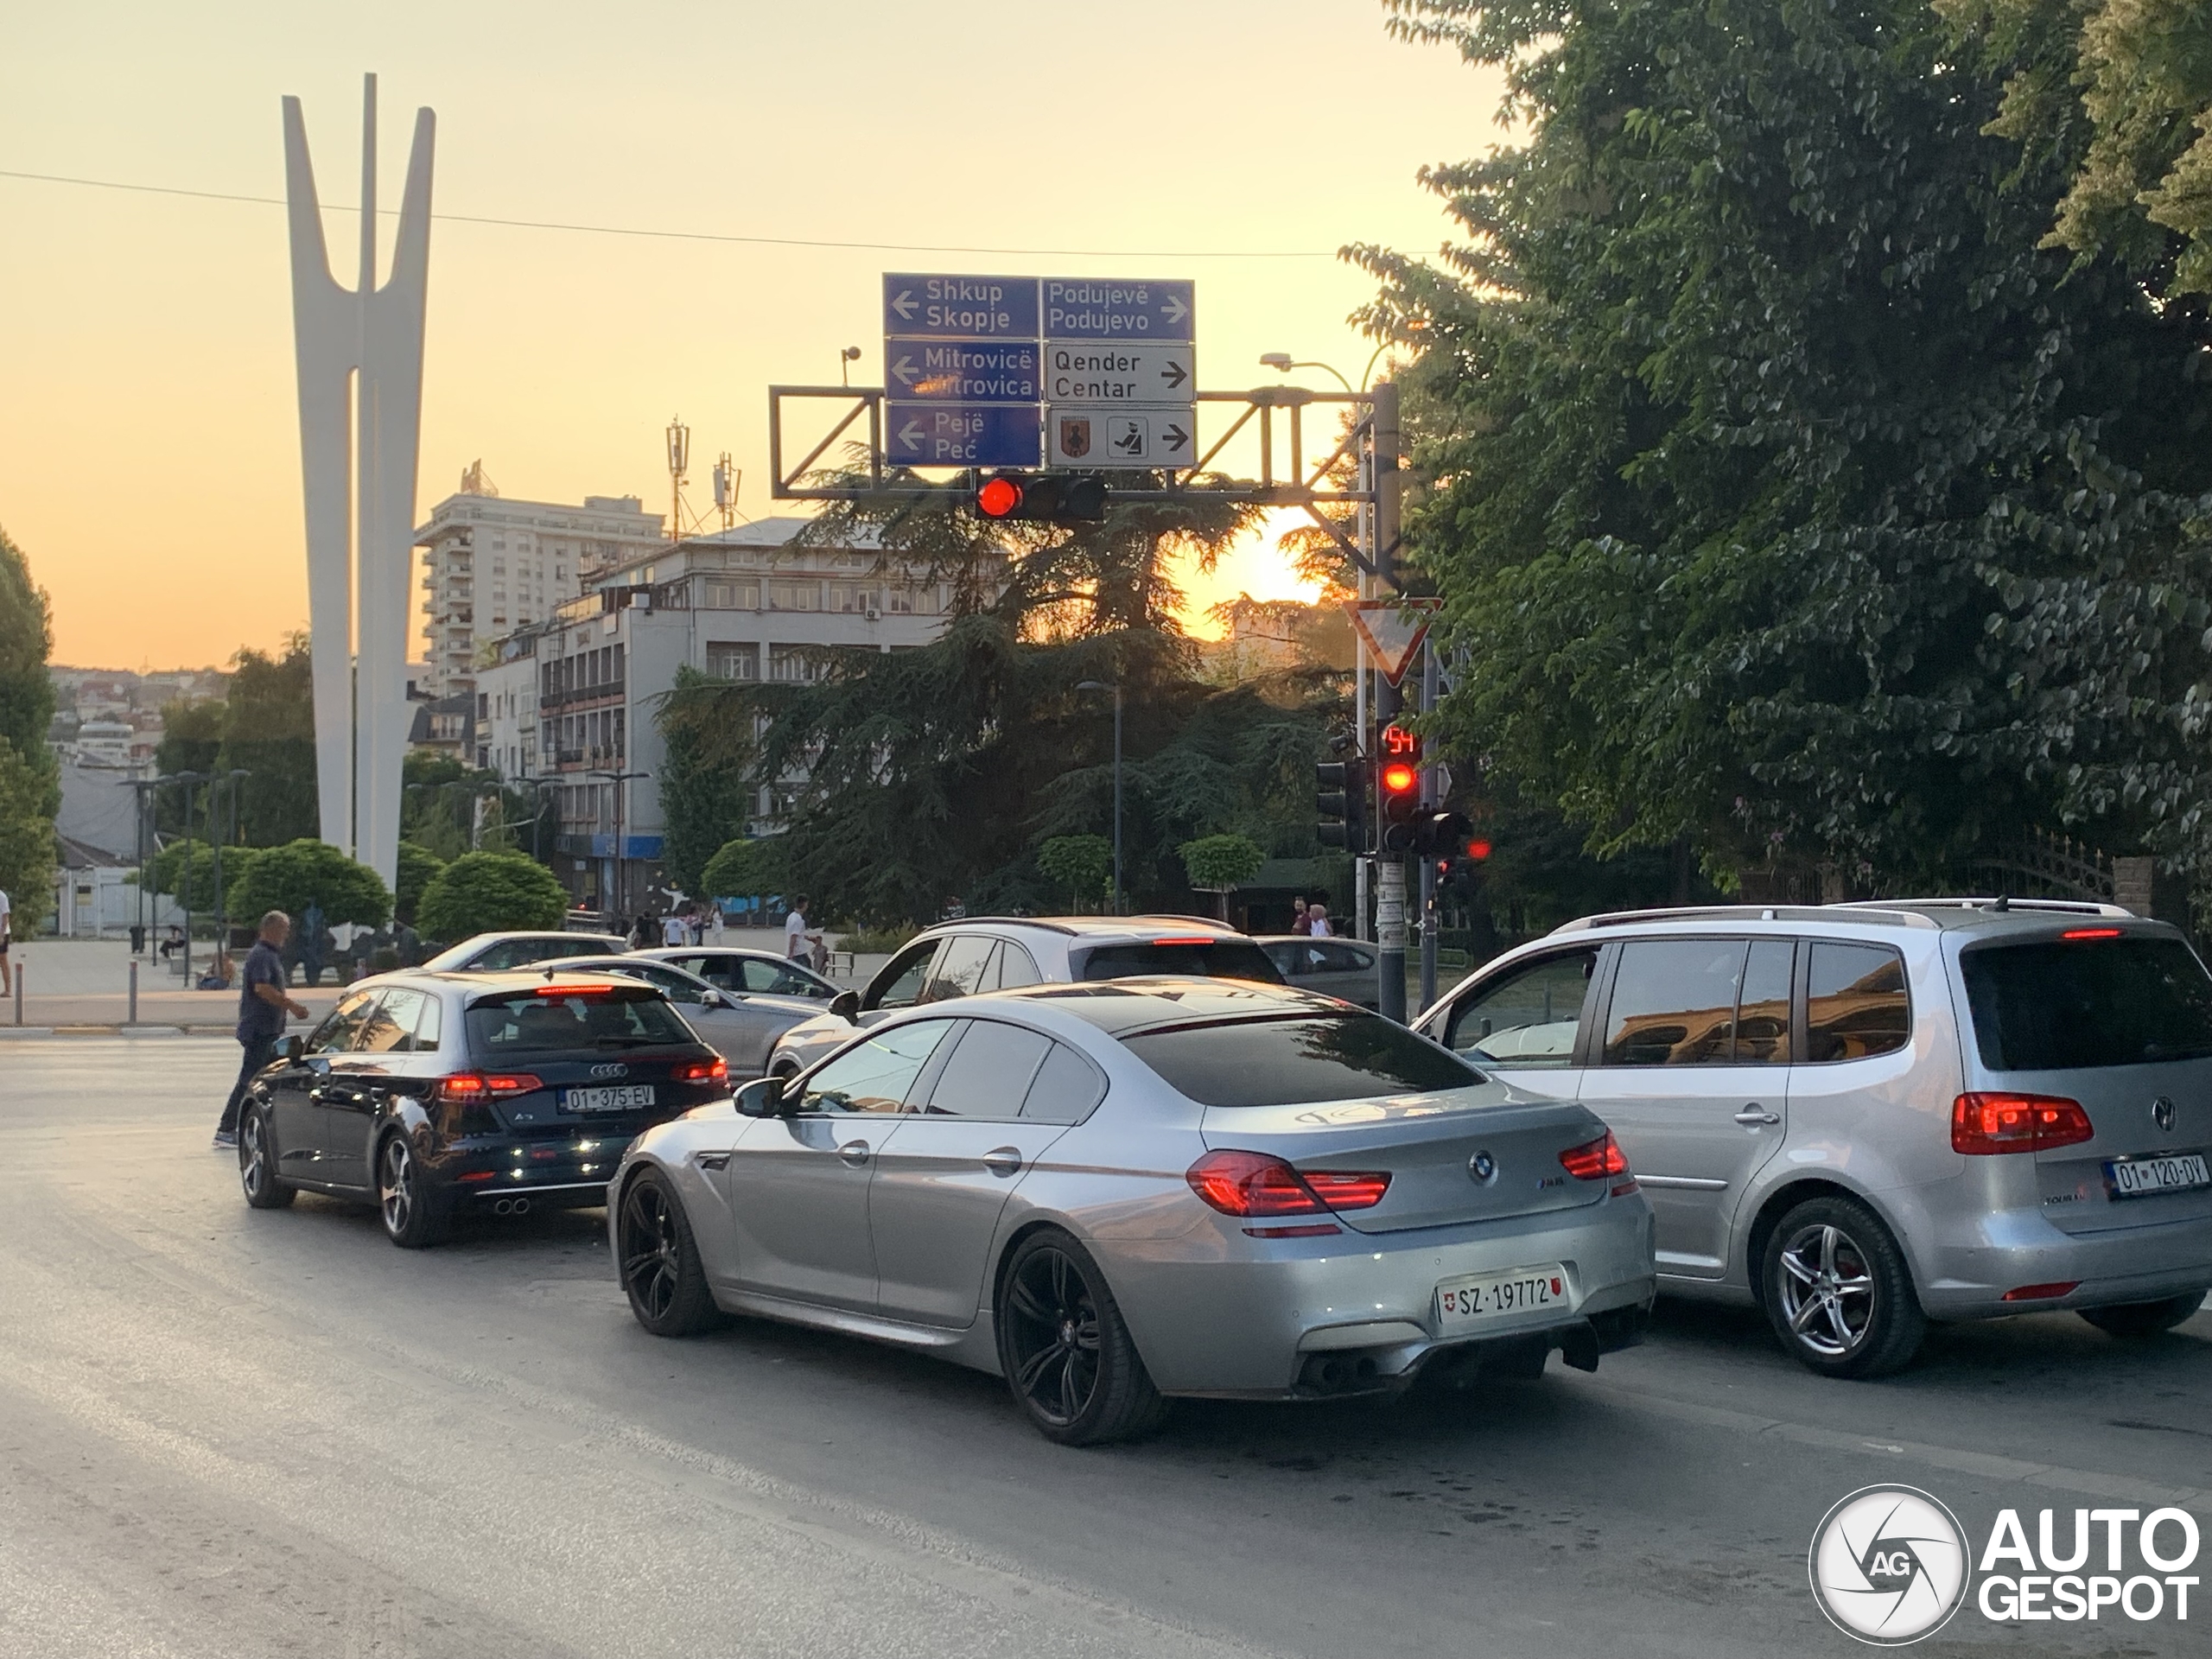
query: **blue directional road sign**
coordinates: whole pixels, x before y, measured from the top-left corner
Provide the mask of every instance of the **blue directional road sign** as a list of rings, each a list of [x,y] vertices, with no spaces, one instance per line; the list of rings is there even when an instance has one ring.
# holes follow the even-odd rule
[[[980,340],[887,337],[884,344],[887,395],[893,399],[1001,404],[1034,404],[1040,401],[1040,349],[1034,340]]]
[[[927,467],[1036,467],[1039,462],[1042,433],[1039,407],[1034,404],[903,402],[887,399],[884,441],[886,457],[893,465]]]
[[[1194,283],[1188,280],[1141,282],[1099,278],[1063,279],[1042,279],[1042,337],[1048,340],[1189,341],[1194,338]]]
[[[1039,340],[1038,278],[904,273],[886,273],[883,277],[883,334],[888,338]]]

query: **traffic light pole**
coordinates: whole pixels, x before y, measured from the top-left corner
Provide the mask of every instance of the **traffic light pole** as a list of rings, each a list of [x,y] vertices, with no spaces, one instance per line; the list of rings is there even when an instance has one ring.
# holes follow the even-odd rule
[[[1433,856],[1423,856],[1421,861],[1420,891],[1420,1013],[1433,1004],[1436,998],[1439,941],[1439,918],[1437,912],[1437,862]],[[1434,707],[1438,690],[1438,664],[1433,645],[1425,643],[1422,648],[1423,665],[1419,702],[1420,712],[1426,714]],[[1423,805],[1433,809],[1442,805],[1438,772],[1433,766],[1424,771],[1422,790]]]
[[[1400,433],[1398,390],[1386,379],[1372,388],[1373,544],[1372,561],[1378,593],[1396,591],[1395,552],[1399,540],[1400,504],[1398,467]],[[1405,866],[1402,854],[1384,851],[1377,859],[1376,912],[1378,963],[1377,1009],[1386,1017],[1403,1023],[1406,1017],[1406,968],[1407,935]],[[1397,701],[1377,686],[1377,717],[1385,713],[1382,705]]]

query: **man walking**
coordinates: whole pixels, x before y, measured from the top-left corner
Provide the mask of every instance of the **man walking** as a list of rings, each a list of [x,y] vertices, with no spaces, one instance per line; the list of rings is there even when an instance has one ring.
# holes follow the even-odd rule
[[[822,937],[818,931],[810,930],[804,912],[808,903],[807,897],[801,895],[794,899],[785,919],[785,958],[803,962],[810,962],[812,944],[820,941]]]
[[[260,920],[257,940],[243,969],[237,1037],[244,1051],[240,1072],[225,1108],[212,1143],[214,1150],[235,1150],[239,1114],[253,1077],[271,1060],[275,1046],[283,1032],[287,1015],[305,1020],[310,1010],[288,995],[282,951],[291,929],[289,917],[283,911],[270,910]]]

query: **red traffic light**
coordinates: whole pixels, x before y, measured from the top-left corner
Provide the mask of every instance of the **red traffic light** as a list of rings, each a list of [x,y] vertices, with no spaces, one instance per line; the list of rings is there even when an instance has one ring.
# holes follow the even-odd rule
[[[1468,856],[1477,861],[1486,860],[1492,853],[1492,844],[1488,839],[1478,838],[1469,841],[1465,847]]]
[[[976,491],[976,505],[979,512],[987,518],[1004,519],[1016,512],[1023,503],[1024,493],[1020,484],[1012,478],[1000,474],[987,480]]]
[[[1393,761],[1384,765],[1380,772],[1381,785],[1386,793],[1394,796],[1408,794],[1418,787],[1420,780],[1419,768],[1404,761]]]

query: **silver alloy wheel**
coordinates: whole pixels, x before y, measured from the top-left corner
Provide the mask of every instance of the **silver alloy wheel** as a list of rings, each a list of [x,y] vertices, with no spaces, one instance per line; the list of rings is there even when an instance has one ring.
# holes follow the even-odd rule
[[[1791,1236],[1780,1254],[1781,1276],[1777,1288],[1786,1324],[1795,1338],[1826,1358],[1841,1358],[1863,1344],[1874,1325],[1875,1284],[1864,1251],[1853,1238],[1832,1224],[1821,1223],[1805,1227]]]
[[[242,1185],[248,1198],[259,1196],[268,1178],[266,1138],[261,1117],[257,1111],[249,1111],[241,1125],[240,1133]]]
[[[415,1176],[411,1157],[404,1138],[395,1135],[387,1141],[379,1161],[379,1198],[383,1218],[388,1232],[395,1237],[404,1232],[415,1208]]]

